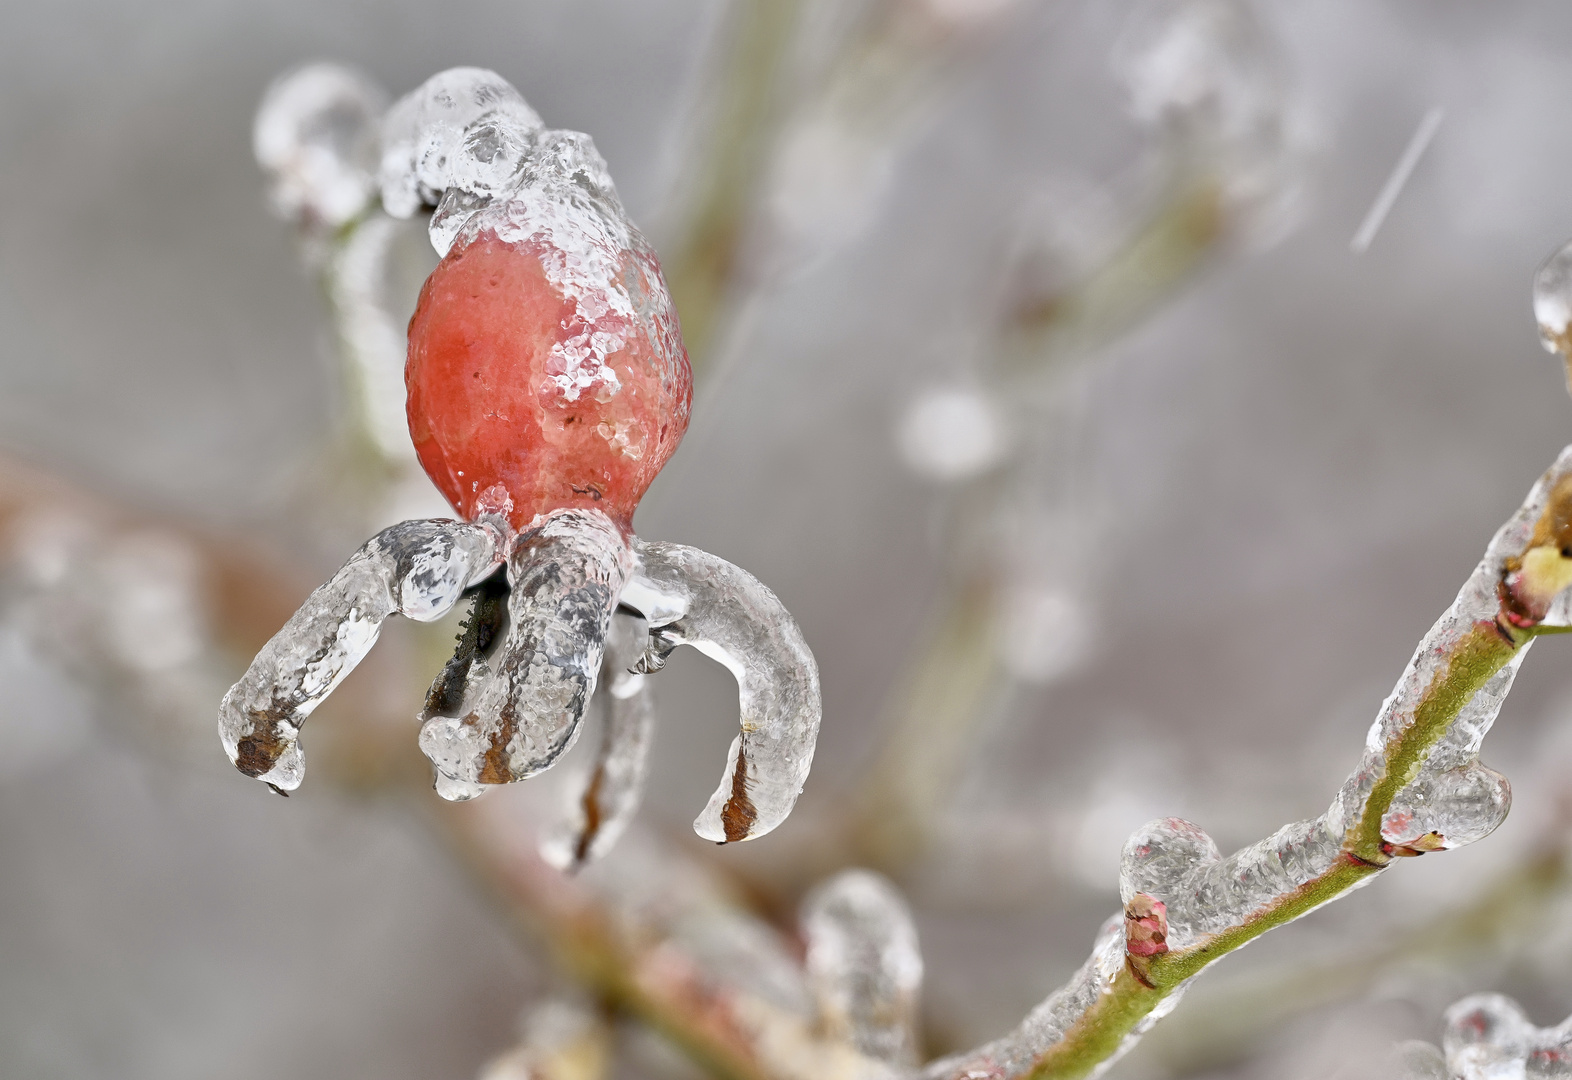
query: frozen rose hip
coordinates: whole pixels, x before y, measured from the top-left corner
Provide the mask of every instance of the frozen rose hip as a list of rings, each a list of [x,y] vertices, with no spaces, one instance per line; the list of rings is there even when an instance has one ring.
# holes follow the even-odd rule
[[[467,242],[457,243],[426,282],[410,325],[407,373],[409,429],[427,474],[463,517],[474,518],[477,498],[499,483],[512,500],[511,523],[522,530],[539,514],[564,508],[599,509],[628,530],[637,503],[686,431],[692,379],[680,340],[664,330],[666,298],[652,254],[626,252],[617,284],[621,295],[595,295],[578,279],[559,284],[547,270],[562,264],[564,255],[539,236],[509,242],[482,228]]]

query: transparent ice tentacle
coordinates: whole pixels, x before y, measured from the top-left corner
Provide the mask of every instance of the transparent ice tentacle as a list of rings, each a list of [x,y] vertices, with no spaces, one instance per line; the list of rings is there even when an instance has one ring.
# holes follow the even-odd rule
[[[219,731],[227,754],[239,770],[282,790],[294,790],[303,779],[304,761],[297,739],[304,721],[371,649],[387,616],[396,613],[424,622],[446,615],[469,584],[489,574],[499,562],[501,535],[493,525],[426,519],[392,526],[371,539],[326,583],[318,588],[258,654],[243,677],[227,692],[220,707]]]
[[[915,1065],[917,1054],[916,1018],[923,966],[915,925],[903,897],[888,880],[870,871],[854,869],[842,872],[816,888],[805,900],[799,922],[806,942],[806,967],[819,1003],[821,1020],[827,1034],[871,1057],[896,1065]]]
[[[337,228],[364,212],[377,187],[378,127],[387,104],[385,92],[361,72],[334,63],[313,63],[277,78],[266,91],[253,126],[253,147],[256,160],[271,177],[270,201],[277,216],[297,224]]]
[[[645,621],[624,611],[615,614],[606,643],[600,699],[605,707],[605,730],[595,763],[582,790],[576,791],[567,813],[542,842],[541,852],[546,861],[560,869],[576,869],[603,856],[616,843],[637,811],[643,795],[655,714],[646,676],[632,669],[646,650],[648,635]]]
[[[598,511],[560,510],[514,539],[507,557],[512,590],[508,600],[508,632],[490,667],[470,676],[456,715],[426,714],[419,745],[438,770],[438,791],[448,798],[473,798],[483,786],[525,779],[550,767],[576,740],[585,707],[594,692],[611,617],[632,566],[632,554],[619,527]]]
[[[645,668],[656,669],[675,646],[687,643],[728,668],[739,683],[741,734],[731,743],[725,777],[693,825],[699,836],[719,843],[741,841],[765,834],[779,825],[790,812],[810,770],[821,716],[820,690],[816,662],[792,616],[771,591],[746,571],[695,547],[635,540],[639,563],[622,601],[642,613],[651,626],[652,642]]]

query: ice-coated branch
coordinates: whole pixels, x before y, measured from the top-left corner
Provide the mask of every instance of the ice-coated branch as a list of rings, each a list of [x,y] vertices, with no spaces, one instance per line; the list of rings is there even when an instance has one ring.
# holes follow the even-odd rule
[[[1204,830],[1180,819],[1161,819],[1141,828],[1125,846],[1121,876],[1124,916],[1107,924],[1090,961],[1009,1035],[976,1051],[937,1062],[924,1072],[928,1080],[1096,1076],[1174,1004],[1190,978],[1221,956],[1366,882],[1395,859],[1458,846],[1486,836],[1504,818],[1510,799],[1505,780],[1478,763],[1479,746],[1498,713],[1521,658],[1537,633],[1566,626],[1566,588],[1572,584],[1572,450],[1570,446],[1534,487],[1520,510],[1499,531],[1451,607],[1426,636],[1371,727],[1361,761],[1325,815],[1283,827],[1271,837],[1224,858]]]
[[[849,1044],[869,1057],[898,1066],[912,1066],[917,1060],[917,1005],[924,970],[916,930],[904,898],[885,877],[865,870],[847,870],[818,886],[805,900],[799,921],[806,944],[806,970],[819,1004],[820,1020],[826,1037]]]
[[[438,771],[438,791],[451,800],[478,796],[484,787],[528,778],[550,767],[576,740],[585,708],[595,689],[610,621],[632,565],[632,553],[619,527],[597,511],[563,510],[551,513],[536,526],[516,536],[508,552],[508,631],[492,663],[478,656],[453,712],[426,713],[418,743]],[[434,693],[427,704],[443,708]]]
[[[220,707],[219,731],[228,757],[240,771],[285,792],[297,788],[304,776],[304,758],[297,739],[307,717],[358,664],[377,640],[383,621],[394,612],[427,623],[450,611],[466,587],[497,567],[501,534],[491,524],[428,520],[406,522],[390,527],[368,541],[328,582],[317,588],[289,621],[259,652],[244,675],[226,694]]]
[[[647,649],[648,633],[643,620],[620,610],[615,616],[606,643],[599,700],[603,702],[605,728],[598,754],[582,790],[576,790],[564,817],[543,837],[541,853],[548,863],[562,870],[575,870],[605,854],[616,843],[636,813],[643,795],[655,717],[647,676],[632,669]]]
[[[817,664],[792,616],[771,591],[749,573],[703,550],[676,544],[635,541],[638,565],[621,599],[646,617],[652,640],[640,670],[658,670],[675,646],[688,644],[728,668],[739,683],[741,732],[731,745],[724,778],[693,826],[700,837],[720,843],[748,840],[773,830],[788,816],[809,773],[821,717]]]

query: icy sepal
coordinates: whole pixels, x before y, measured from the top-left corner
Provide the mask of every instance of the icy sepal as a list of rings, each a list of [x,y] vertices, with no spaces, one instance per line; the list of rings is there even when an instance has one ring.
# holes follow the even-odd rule
[[[1527,1019],[1515,1001],[1500,994],[1476,994],[1460,1001],[1446,1012],[1443,1046],[1451,1075],[1459,1080],[1493,1080],[1529,1077],[1541,1078],[1572,1077],[1572,1019],[1550,1028],[1538,1028]]]
[[[806,944],[806,967],[819,1004],[821,1021],[827,1034],[866,1055],[896,1065],[910,1065],[916,1062],[916,1017],[923,967],[915,925],[903,897],[887,879],[868,870],[844,871],[816,888],[805,900],[799,921]]]
[[[378,128],[386,105],[386,93],[361,72],[337,64],[317,62],[276,78],[264,95],[253,126],[253,147],[256,160],[271,177],[270,202],[275,213],[286,221],[337,228],[364,212],[377,187]]]
[[[383,123],[380,180],[384,209],[394,217],[409,218],[423,205],[436,205],[458,171],[466,178],[478,179],[512,171],[512,159],[521,144],[542,127],[540,118],[509,83],[494,72],[481,68],[461,67],[442,71],[399,100],[389,111]]]
[[[316,589],[283,628],[263,647],[239,682],[228,691],[220,707],[219,731],[227,754],[239,770],[283,790],[294,790],[303,779],[304,763],[297,737],[306,718],[354,668],[375,643],[385,618],[396,612],[423,622],[439,618],[452,608],[467,585],[491,572],[497,566],[501,536],[491,525],[439,520],[409,521],[388,528],[366,543],[328,582]]]
[[[561,510],[546,516],[539,525],[515,537],[508,554],[508,571],[512,589],[508,602],[508,633],[492,664],[472,671],[457,716],[428,715],[420,732],[420,748],[449,781],[488,785],[519,781],[549,768],[576,740],[585,707],[596,686],[610,620],[634,560],[625,538],[613,521],[597,511]],[[445,782],[438,792],[474,789]]]
[[[739,684],[741,734],[732,743],[723,780],[693,825],[699,836],[722,844],[761,836],[778,826],[790,812],[810,770],[821,717],[821,700],[816,662],[792,616],[770,590],[745,571],[709,553],[682,545],[634,540],[639,563],[622,599],[649,621],[653,643],[645,667],[657,667],[676,645],[688,644],[730,669]]]
[[[542,839],[541,856],[557,869],[573,870],[600,858],[613,847],[635,815],[643,795],[654,723],[654,709],[646,676],[632,670],[647,648],[648,634],[643,620],[622,611],[615,616],[606,642],[601,696],[605,709],[605,729],[598,755],[582,791],[576,792],[564,818]]]

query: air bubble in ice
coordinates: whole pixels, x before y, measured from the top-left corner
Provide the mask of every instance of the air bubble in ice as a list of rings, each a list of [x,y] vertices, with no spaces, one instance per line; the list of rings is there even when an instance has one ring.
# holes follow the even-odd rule
[[[272,179],[270,197],[274,211],[285,220],[336,227],[358,216],[368,205],[377,187],[378,127],[387,102],[383,90],[362,73],[337,64],[317,62],[280,77],[266,91],[252,130],[255,158]]]

